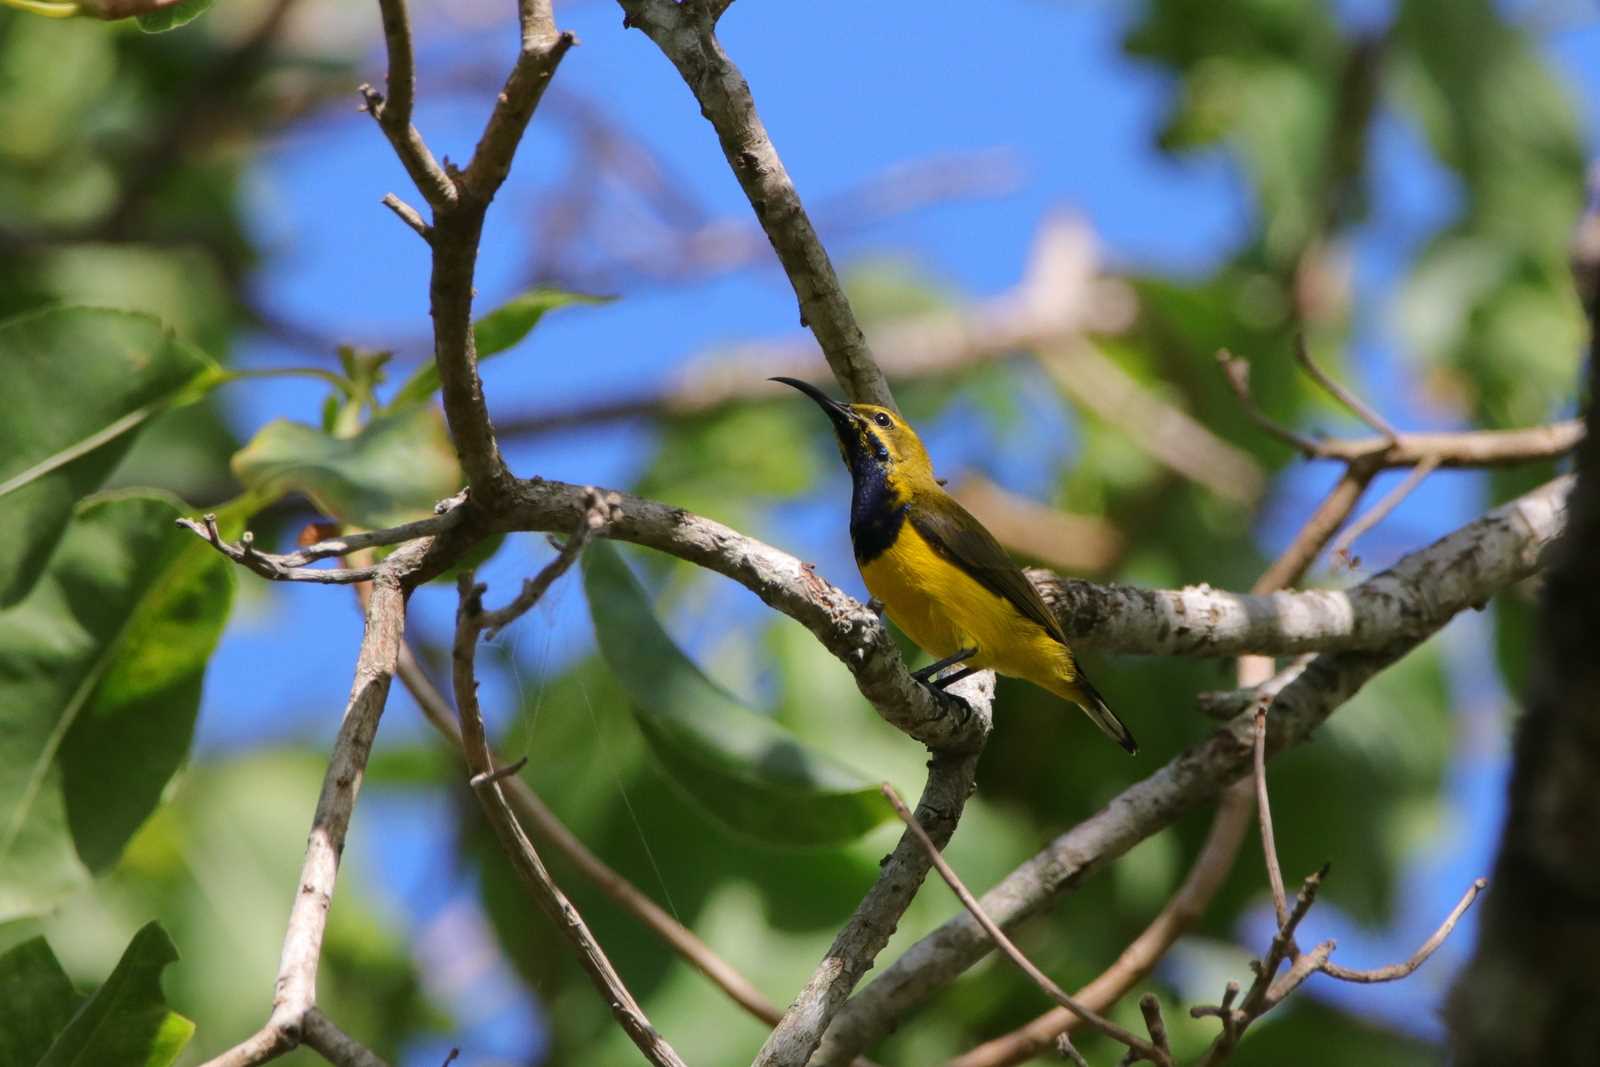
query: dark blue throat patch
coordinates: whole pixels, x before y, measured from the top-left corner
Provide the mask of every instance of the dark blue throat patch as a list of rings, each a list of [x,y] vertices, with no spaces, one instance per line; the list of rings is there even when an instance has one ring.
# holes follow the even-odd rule
[[[850,531],[855,556],[858,564],[865,565],[878,557],[893,544],[906,518],[910,502],[900,498],[889,484],[886,467],[873,457],[853,448],[850,463],[853,485]]]

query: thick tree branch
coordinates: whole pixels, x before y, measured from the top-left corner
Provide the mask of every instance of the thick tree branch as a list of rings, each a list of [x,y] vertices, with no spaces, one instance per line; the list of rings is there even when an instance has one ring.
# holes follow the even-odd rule
[[[1517,721],[1505,818],[1475,951],[1451,992],[1448,1007],[1451,1061],[1466,1067],[1530,1063],[1576,1063],[1592,1058],[1600,1043],[1600,969],[1600,810],[1595,780],[1600,773],[1600,664],[1595,638],[1600,629],[1600,402],[1600,200],[1592,188],[1590,209],[1579,229],[1573,250],[1583,303],[1590,316],[1586,409],[1589,434],[1579,449],[1567,531],[1554,553],[1541,596],[1523,715]]]
[[[1154,919],[1107,970],[1085,987],[1083,993],[1095,998],[1091,1006],[1108,1007],[1156,966],[1167,950],[1209,904],[1234,864],[1243,842],[1255,800],[1249,781],[1238,781],[1223,791],[1202,849],[1180,887]],[[1341,497],[1342,482],[1306,521],[1286,549],[1255,584],[1253,592],[1261,595],[1298,581],[1354,506],[1357,497]],[[1059,1008],[1043,1015],[1011,1033],[982,1044],[946,1067],[1002,1067],[1028,1058],[1047,1047],[1053,1038],[1064,1038],[1079,1019]],[[1238,681],[1252,697],[1241,702],[1237,712],[1253,701],[1269,700],[1295,676],[1286,671],[1273,678],[1274,660],[1259,656],[1241,656],[1237,668]]]
[[[1003,927],[1010,927],[1041,911],[1055,897],[1248,772],[1254,748],[1253,718],[1240,715],[1205,741],[1186,750],[1149,777],[1123,791],[1108,806],[1055,840],[983,896],[983,909]],[[949,921],[912,947],[840,1011],[815,1060],[817,1064],[841,1063],[882,1036],[908,1010],[984,956],[990,944],[976,923],[964,914]],[[1451,571],[1472,571],[1497,583],[1484,596],[1531,573],[1560,527],[1560,500],[1567,485],[1560,480],[1496,509],[1438,544],[1457,546],[1449,553]],[[1323,653],[1300,668],[1276,695],[1266,743],[1267,755],[1300,743],[1363,684],[1449,620],[1445,616],[1376,650]],[[1451,573],[1426,569],[1430,581],[1450,582]],[[1516,563],[1502,567],[1487,558],[1500,553]],[[1411,557],[1427,557],[1431,549]]]
[[[1345,590],[1311,590],[1253,595],[1224,592],[1205,586],[1159,591],[1059,578],[1045,571],[1029,571],[1071,637],[1085,646],[1133,654],[1222,655],[1255,654],[1285,656],[1307,652],[1382,648],[1397,638],[1421,637],[1464,609],[1480,605],[1497,590],[1535,570],[1539,554],[1561,527],[1572,478],[1564,476],[1404,557],[1389,568]]]
[[[713,31],[721,4],[681,4],[666,0],[619,0],[626,14],[625,24],[642,29],[677,68],[717,133],[724,155],[773,246],[796,292],[802,323],[811,327],[837,381],[851,400],[895,407],[889,387],[872,356],[827,254],[819,240],[797,192],[755,108],[749,84],[723,50]]]

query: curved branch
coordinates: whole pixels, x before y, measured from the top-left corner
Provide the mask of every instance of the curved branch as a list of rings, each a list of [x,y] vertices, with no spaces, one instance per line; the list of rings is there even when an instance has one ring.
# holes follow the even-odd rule
[[[873,358],[828,256],[805,211],[798,194],[756,110],[748,83],[715,38],[716,8],[657,0],[618,0],[626,13],[624,24],[642,29],[678,69],[718,136],[725,157],[774,248],[796,293],[803,325],[810,326],[837,380],[851,400],[894,408],[894,400],[881,370]]]
[[[886,721],[937,753],[966,754],[980,750],[988,730],[986,710],[975,710],[967,701],[918,682],[908,671],[882,620],[864,605],[816,574],[809,564],[710,519],[625,493],[614,493],[621,514],[608,525],[603,535],[660,550],[738,581],[768,604],[806,626],[853,674],[859,689]],[[555,481],[536,479],[514,483],[496,520],[504,530],[558,531],[570,529],[582,513],[588,488]]]

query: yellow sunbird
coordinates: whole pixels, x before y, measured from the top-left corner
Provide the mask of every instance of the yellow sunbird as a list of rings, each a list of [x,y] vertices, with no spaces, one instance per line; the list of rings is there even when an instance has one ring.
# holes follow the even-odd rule
[[[899,628],[937,661],[913,674],[940,689],[982,668],[1021,678],[1081,707],[1100,730],[1132,754],[1137,748],[1134,738],[1078,666],[1061,626],[1033,585],[987,529],[939,485],[926,450],[915,431],[893,411],[877,405],[838,403],[809,383],[786,377],[773,378],[810,396],[830,418],[853,483],[850,530],[854,554],[867,588]],[[960,664],[963,669],[935,678],[939,672]]]

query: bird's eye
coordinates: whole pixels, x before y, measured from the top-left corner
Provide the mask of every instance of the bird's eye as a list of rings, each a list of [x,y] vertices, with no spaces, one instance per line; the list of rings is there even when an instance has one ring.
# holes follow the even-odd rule
[[[876,412],[873,417],[876,424],[881,427],[886,428],[891,427],[892,421],[886,413],[882,412]]]

